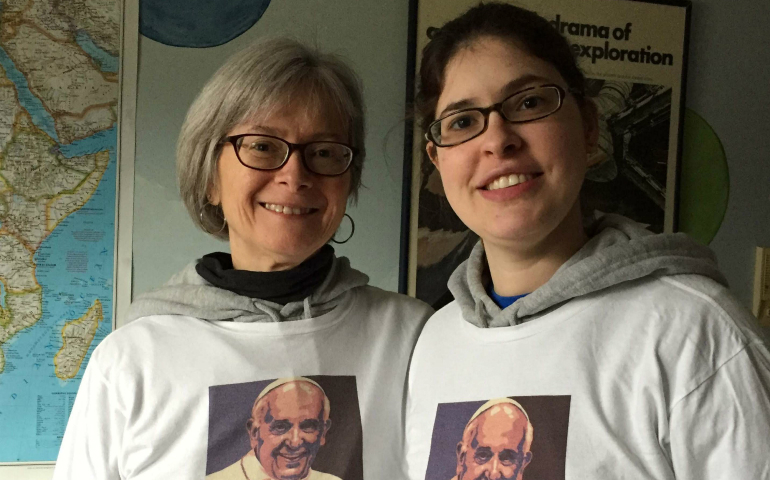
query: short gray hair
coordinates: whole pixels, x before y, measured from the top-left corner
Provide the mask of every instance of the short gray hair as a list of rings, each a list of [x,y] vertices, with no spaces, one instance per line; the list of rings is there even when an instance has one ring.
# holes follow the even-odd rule
[[[360,80],[350,67],[336,56],[322,53],[295,40],[286,38],[275,38],[257,41],[234,55],[220,68],[206,84],[189,109],[178,139],[176,155],[177,176],[181,197],[194,223],[206,232],[223,239],[228,239],[228,230],[221,207],[210,205],[207,194],[217,178],[217,163],[222,147],[220,141],[234,128],[245,121],[267,116],[298,98],[306,102],[307,110],[328,106],[335,109],[340,119],[349,120],[349,132],[351,144],[358,152],[351,166],[351,185],[349,197],[354,203],[357,199],[365,156],[365,124]]]

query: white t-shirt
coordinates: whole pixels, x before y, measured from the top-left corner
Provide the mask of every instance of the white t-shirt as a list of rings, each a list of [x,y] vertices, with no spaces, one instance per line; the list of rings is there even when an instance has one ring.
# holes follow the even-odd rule
[[[141,318],[110,334],[95,350],[88,365],[65,434],[55,471],[54,479],[130,479],[134,480],[199,479],[230,466],[253,449],[247,429],[255,402],[270,383],[280,378],[305,377],[320,385],[327,399],[331,424],[322,444],[301,439],[319,424],[295,422],[299,414],[282,411],[273,400],[263,417],[286,425],[263,424],[274,437],[295,430],[300,440],[292,447],[289,440],[263,455],[265,470],[296,467],[303,458],[312,462],[312,472],[326,473],[350,480],[362,471],[366,480],[389,479],[403,468],[402,417],[407,363],[420,328],[431,311],[427,304],[368,286],[351,289],[334,309],[315,318],[282,322],[257,322],[207,321],[182,315],[160,315]]]
[[[451,303],[429,319],[417,344],[410,369],[407,415],[407,445],[410,480],[437,480],[491,478],[597,480],[750,480],[770,480],[770,354],[750,323],[756,321],[716,282],[694,274],[665,277],[645,277],[568,301],[521,325],[482,329],[464,320],[458,302]],[[530,448],[526,446],[523,424],[531,426]]]

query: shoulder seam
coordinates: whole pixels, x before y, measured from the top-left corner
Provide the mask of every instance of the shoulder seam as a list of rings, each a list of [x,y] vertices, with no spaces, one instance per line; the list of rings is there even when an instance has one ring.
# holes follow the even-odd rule
[[[719,318],[720,322],[728,324],[732,333],[736,334],[742,345],[743,349],[749,344],[749,340],[741,330],[733,319],[728,313],[722,305],[713,298],[706,294],[684,284],[670,277],[659,277],[660,280],[673,286],[684,292],[700,299],[713,308],[714,312]]]
[[[668,411],[669,418],[678,405],[714,378],[724,366],[731,362],[740,355],[745,352],[749,345],[744,345],[742,348],[729,358],[717,366],[712,373],[707,376],[690,390],[679,398],[674,401]]]

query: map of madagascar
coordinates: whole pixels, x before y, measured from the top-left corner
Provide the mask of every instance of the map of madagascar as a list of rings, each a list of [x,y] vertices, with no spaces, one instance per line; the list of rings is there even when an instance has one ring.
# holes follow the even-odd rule
[[[30,445],[47,446],[59,433],[46,436],[47,429],[35,425],[47,405],[54,405],[59,384],[77,376],[105,318],[111,318],[114,221],[114,181],[117,122],[120,2],[113,0],[1,0],[0,5],[0,462],[51,458],[22,458],[15,453],[4,455],[5,432],[22,435]],[[3,422],[27,414],[31,432],[9,430]],[[36,409],[28,412],[15,405],[25,394]],[[41,332],[39,325],[45,325],[49,332]]]

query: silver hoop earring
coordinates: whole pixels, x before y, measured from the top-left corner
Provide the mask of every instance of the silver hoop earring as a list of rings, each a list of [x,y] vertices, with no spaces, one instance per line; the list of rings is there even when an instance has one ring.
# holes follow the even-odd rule
[[[351,230],[350,234],[345,240],[341,241],[336,240],[333,236],[331,239],[331,241],[336,244],[343,244],[349,241],[352,237],[355,231],[355,224],[351,216],[346,213],[345,215],[343,216],[348,218],[351,224]]]
[[[227,222],[226,217],[225,218],[223,211],[222,214],[222,226],[218,231],[214,232],[208,232],[204,225],[204,232],[205,230],[209,233],[214,234],[218,234],[222,232],[227,226]],[[199,219],[202,226],[205,224],[204,223],[203,214],[206,207],[206,205],[211,205],[211,206],[216,208],[217,207],[209,203],[207,203],[199,213]]]
[[[216,232],[217,234],[223,232],[223,231],[227,226],[227,221],[223,214],[222,221],[223,219],[222,227]]]

